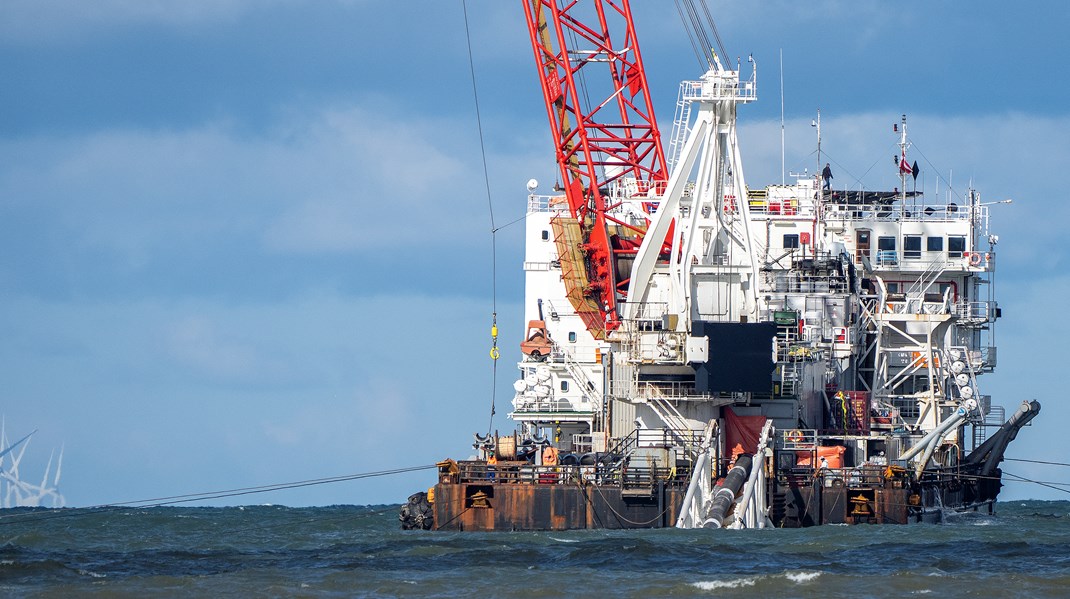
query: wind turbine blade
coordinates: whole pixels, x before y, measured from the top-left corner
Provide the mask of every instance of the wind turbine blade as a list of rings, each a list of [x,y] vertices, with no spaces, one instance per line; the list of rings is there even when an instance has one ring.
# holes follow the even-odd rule
[[[37,491],[35,486],[20,480],[16,478],[8,477],[9,483],[9,496],[14,495],[15,500],[13,504],[9,502],[11,506],[18,507],[32,505],[27,500],[31,500]]]
[[[53,488],[58,489],[62,467],[65,445],[61,445],[61,450],[57,465],[56,473],[53,482]]]
[[[47,463],[45,471],[41,482],[39,488],[42,489],[46,489],[48,481],[49,475],[51,473],[52,463],[54,456],[54,449],[50,454],[50,458]]]
[[[29,441],[27,440],[22,445],[17,454],[12,453],[12,465],[11,470],[16,478],[21,478],[19,472],[19,467],[22,459],[29,445]],[[22,441],[18,442],[22,444]]]
[[[0,457],[2,457],[11,451],[30,438],[34,434],[38,431],[36,429],[15,443],[4,449],[0,453]],[[4,437],[5,442],[6,440],[6,433]],[[25,449],[23,447],[23,452]]]

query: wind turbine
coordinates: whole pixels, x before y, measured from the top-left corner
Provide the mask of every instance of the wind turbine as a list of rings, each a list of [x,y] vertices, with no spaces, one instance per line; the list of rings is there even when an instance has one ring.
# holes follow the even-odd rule
[[[62,467],[63,448],[58,461],[55,474],[50,485],[49,480],[55,455],[53,451],[48,462],[40,485],[35,485],[22,480],[19,474],[19,466],[29,445],[29,439],[36,433],[37,429],[11,444],[7,441],[6,420],[0,426],[0,461],[0,507],[37,507],[48,497],[52,498],[52,507],[62,507],[65,503],[63,496],[57,491]],[[10,467],[5,468],[5,462],[10,459]]]

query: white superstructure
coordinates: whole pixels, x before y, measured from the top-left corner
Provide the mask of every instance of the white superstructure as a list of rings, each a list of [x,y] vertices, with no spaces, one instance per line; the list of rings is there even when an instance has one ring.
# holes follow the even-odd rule
[[[930,202],[921,194],[905,192],[908,177],[906,119],[899,122],[902,187],[891,192],[823,189],[820,177],[800,177],[792,184],[753,189],[746,184],[735,127],[736,105],[755,100],[754,84],[718,64],[698,82],[684,82],[673,139],[672,170],[664,188],[641,190],[626,179],[609,190],[620,221],[647,229],[634,261],[618,261],[617,269],[630,275],[627,298],[621,298],[621,320],[605,341],[594,339],[575,310],[565,281],[584,255],[557,219],[569,216],[564,196],[528,196],[525,321],[544,321],[554,349],[549,356],[524,357],[511,416],[532,436],[550,438],[565,451],[596,452],[637,431],[677,431],[681,439],[700,435],[712,421],[724,426],[724,407],[741,416],[765,416],[780,431],[838,432],[861,462],[877,456],[894,461],[971,401],[964,421],[975,424],[973,439],[961,439],[962,426],[948,428],[912,465],[951,464],[983,439],[986,414],[1003,421],[977,386],[977,377],[996,366],[991,327],[999,314],[992,290],[996,237],[988,231],[988,207],[972,189],[958,199]]]

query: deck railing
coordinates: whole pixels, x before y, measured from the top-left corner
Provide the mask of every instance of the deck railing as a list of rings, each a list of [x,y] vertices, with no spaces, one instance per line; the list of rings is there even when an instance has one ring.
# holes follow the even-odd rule
[[[447,482],[466,484],[506,484],[529,485],[584,484],[617,485],[626,490],[651,488],[660,483],[670,486],[686,486],[691,474],[690,466],[631,467],[625,462],[616,462],[608,461],[591,465],[537,465],[521,461],[501,461],[496,464],[489,464],[484,461],[458,461],[459,472],[454,475],[443,475]]]

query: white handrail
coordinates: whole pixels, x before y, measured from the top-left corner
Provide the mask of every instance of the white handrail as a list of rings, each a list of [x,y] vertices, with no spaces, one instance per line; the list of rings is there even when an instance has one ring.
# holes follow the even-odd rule
[[[750,475],[736,504],[735,514],[737,518],[727,527],[734,529],[772,527],[772,523],[768,516],[766,501],[767,490],[764,464],[767,450],[774,436],[774,428],[771,420],[767,420],[758,443],[752,463]]]

